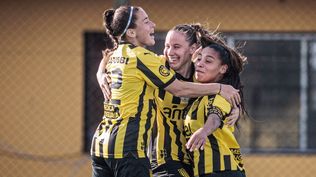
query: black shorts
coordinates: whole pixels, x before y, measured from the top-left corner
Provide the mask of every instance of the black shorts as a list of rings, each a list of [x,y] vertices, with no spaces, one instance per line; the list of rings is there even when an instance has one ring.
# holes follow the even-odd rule
[[[92,177],[152,177],[152,172],[150,166],[149,160],[146,158],[136,158],[132,156],[125,157],[121,159],[105,158],[92,156]]]
[[[200,175],[200,177],[246,177],[245,172],[239,171],[224,171],[220,172],[215,172],[211,174]]]
[[[192,177],[193,175],[193,170],[192,166],[178,161],[169,161],[164,164],[157,166],[153,168],[153,176],[156,177]]]

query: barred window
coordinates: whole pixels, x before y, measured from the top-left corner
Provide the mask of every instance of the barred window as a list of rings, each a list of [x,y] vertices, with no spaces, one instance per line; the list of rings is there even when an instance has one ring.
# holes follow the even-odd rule
[[[245,121],[241,121],[241,128],[236,134],[243,150],[247,152],[310,152],[316,149],[315,129],[316,121],[313,117],[316,113],[316,36],[307,34],[266,33],[225,33],[226,39],[231,46],[237,46],[246,42],[243,50],[243,54],[248,57],[248,63],[241,75],[244,86],[245,101],[249,116]],[[89,151],[92,136],[97,125],[101,119],[102,115],[102,107],[103,97],[95,76],[100,61],[102,57],[101,52],[107,45],[105,34],[96,32],[87,32],[85,35],[85,67],[86,71],[85,82],[85,150]],[[148,48],[158,54],[163,54],[164,43],[166,32],[157,32],[155,46]]]

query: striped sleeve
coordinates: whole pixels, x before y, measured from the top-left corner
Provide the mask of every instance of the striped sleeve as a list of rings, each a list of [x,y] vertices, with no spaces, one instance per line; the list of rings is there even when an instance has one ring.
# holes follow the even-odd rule
[[[141,75],[141,77],[145,79],[146,83],[154,87],[155,88],[164,88],[166,87],[173,82],[176,78],[174,74],[166,67],[164,60],[151,53],[145,53],[142,55],[138,55],[137,60],[137,68],[140,72],[137,73]]]
[[[218,95],[216,95],[213,101],[212,105],[215,107],[216,107],[221,110],[221,111],[224,116],[230,113],[231,109],[231,106],[229,102],[225,100],[222,96]]]
[[[214,114],[218,116],[221,120],[221,123],[220,128],[222,128],[224,124],[225,119],[230,112],[231,111],[231,107],[230,103],[225,100],[222,96],[218,95],[210,95],[212,96],[208,96],[208,102],[206,108],[206,117],[207,117],[212,114]]]

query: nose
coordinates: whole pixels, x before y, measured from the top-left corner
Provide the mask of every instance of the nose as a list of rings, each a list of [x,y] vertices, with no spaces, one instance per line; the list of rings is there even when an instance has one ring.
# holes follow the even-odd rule
[[[154,29],[156,26],[156,25],[152,20],[151,22]]]
[[[172,47],[170,47],[165,51],[167,51],[167,55],[170,56],[172,56],[174,53],[174,51]]]
[[[201,61],[197,60],[195,63],[196,67],[201,67],[202,68],[203,67],[203,63]]]

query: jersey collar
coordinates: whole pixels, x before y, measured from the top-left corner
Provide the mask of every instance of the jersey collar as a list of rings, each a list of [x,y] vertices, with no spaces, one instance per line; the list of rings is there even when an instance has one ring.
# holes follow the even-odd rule
[[[122,45],[124,44],[128,44],[131,48],[135,48],[136,46],[133,44],[129,42],[123,40],[119,41],[119,45],[123,44]]]

